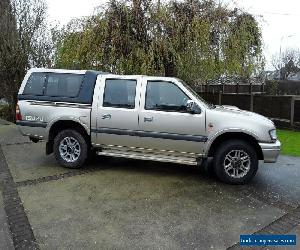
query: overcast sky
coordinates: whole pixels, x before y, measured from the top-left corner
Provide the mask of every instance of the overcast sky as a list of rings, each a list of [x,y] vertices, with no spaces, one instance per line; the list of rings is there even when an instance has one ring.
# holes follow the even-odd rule
[[[264,51],[267,61],[267,69],[272,69],[271,61],[272,55],[279,52],[281,45],[283,49],[291,47],[296,48],[300,48],[300,29],[298,26],[300,23],[300,0],[272,0],[236,0],[235,2],[231,1],[230,5],[234,7],[236,6],[256,16],[262,28],[264,43]],[[104,6],[107,0],[47,0],[48,4],[48,12],[50,21],[52,22],[56,20],[63,24],[65,24],[73,18],[76,17],[86,16],[92,14],[96,6]],[[231,0],[225,0],[229,2]]]

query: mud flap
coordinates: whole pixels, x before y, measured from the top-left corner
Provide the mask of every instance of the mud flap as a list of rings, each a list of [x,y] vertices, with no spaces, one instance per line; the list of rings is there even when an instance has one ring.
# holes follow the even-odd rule
[[[52,139],[50,142],[49,140],[46,144],[46,155],[49,155],[53,153],[54,151],[53,150],[53,146],[54,142]]]

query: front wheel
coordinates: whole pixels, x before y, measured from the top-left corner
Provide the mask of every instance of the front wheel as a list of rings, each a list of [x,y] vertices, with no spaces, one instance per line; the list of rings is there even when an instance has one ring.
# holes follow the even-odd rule
[[[88,155],[88,146],[86,141],[84,137],[78,132],[74,130],[63,130],[55,137],[54,142],[54,153],[57,160],[62,166],[69,168],[79,168],[83,166],[87,159]]]
[[[256,175],[258,168],[258,159],[257,154],[253,147],[247,143],[241,140],[231,140],[225,142],[218,147],[214,159],[214,169],[216,174],[220,180],[226,183],[231,184],[245,184],[249,182]]]

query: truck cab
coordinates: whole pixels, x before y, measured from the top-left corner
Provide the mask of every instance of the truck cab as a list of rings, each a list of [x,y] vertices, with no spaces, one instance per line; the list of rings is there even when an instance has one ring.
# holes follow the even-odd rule
[[[209,158],[213,159],[212,167],[221,181],[232,184],[244,184],[250,181],[255,175],[258,169],[259,160],[271,163],[276,161],[280,151],[280,144],[276,136],[276,129],[273,122],[263,116],[233,107],[216,106],[208,103],[204,100],[183,81],[176,78],[133,75],[116,75],[93,71],[77,71],[46,69],[32,69],[27,74],[19,91],[17,111],[17,124],[24,135],[29,136],[33,141],[46,140],[46,154],[54,153],[56,158],[61,165],[71,168],[83,167],[91,152],[95,152],[100,155],[185,164],[190,165],[200,165]]]

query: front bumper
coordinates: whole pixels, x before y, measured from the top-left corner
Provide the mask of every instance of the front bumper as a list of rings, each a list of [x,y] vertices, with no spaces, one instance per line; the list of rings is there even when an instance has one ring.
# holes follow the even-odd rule
[[[259,143],[260,147],[261,147],[265,163],[274,163],[276,162],[278,157],[280,153],[281,145],[280,141],[277,140],[276,142],[272,143]]]

